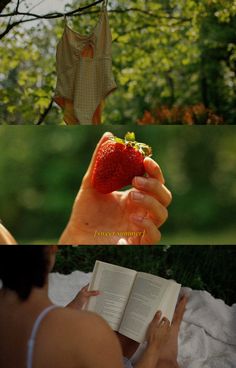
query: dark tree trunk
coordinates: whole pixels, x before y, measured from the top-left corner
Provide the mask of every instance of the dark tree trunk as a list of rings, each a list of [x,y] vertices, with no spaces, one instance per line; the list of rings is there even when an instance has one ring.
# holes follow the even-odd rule
[[[167,82],[169,86],[171,93],[170,100],[170,104],[172,107],[175,101],[175,90],[174,81],[170,74],[171,73],[167,73],[166,78],[167,78]]]
[[[205,106],[208,107],[209,107],[209,99],[208,88],[208,84],[205,67],[205,57],[202,53],[201,57],[200,72],[200,78],[201,90],[202,100]]]

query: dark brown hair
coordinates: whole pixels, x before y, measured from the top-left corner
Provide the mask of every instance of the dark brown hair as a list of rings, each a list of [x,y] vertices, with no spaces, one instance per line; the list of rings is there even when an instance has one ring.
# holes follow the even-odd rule
[[[21,300],[26,300],[29,296],[33,287],[38,287],[40,288],[44,286],[49,270],[49,246],[33,245],[0,245],[0,278],[3,284],[3,288],[15,291]]]

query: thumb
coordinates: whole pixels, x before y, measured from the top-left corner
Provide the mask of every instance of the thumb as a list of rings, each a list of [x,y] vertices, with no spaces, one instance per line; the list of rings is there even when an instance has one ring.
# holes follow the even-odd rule
[[[113,137],[113,134],[109,132],[105,132],[99,141],[94,151],[93,155],[86,173],[84,176],[81,187],[86,188],[91,187],[91,182],[93,170],[95,163],[97,154],[100,147],[103,143],[112,137]]]

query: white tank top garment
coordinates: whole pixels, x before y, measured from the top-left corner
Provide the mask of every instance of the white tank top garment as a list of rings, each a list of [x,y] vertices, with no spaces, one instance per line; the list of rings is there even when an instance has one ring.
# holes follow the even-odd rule
[[[57,104],[64,109],[64,121],[68,124],[83,124],[85,125],[101,123],[101,113],[104,99],[113,91],[117,88],[112,72],[112,39],[107,10],[107,0],[103,0],[100,17],[93,31],[90,35],[82,35],[69,27],[65,17],[65,25],[63,35],[57,46],[56,61],[57,82],[54,99]]]
[[[51,310],[58,308],[60,307],[53,305],[44,309],[39,315],[36,319],[33,326],[30,338],[28,341],[27,352],[27,368],[33,368],[33,356],[35,344],[35,342],[38,330],[43,320]],[[123,360],[124,364],[124,368],[133,368],[132,364],[131,363],[128,359],[124,357]]]

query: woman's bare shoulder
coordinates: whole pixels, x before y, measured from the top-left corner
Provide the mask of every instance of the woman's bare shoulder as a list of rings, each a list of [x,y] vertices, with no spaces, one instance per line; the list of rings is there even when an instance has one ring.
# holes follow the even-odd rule
[[[78,367],[82,366],[91,367],[110,367],[111,363],[114,368],[118,368],[122,367],[122,358],[121,349],[117,337],[106,322],[99,316],[93,313],[85,311],[77,311],[70,308],[58,308],[53,311],[45,324],[44,330],[50,331],[49,335],[52,348],[53,350],[55,346],[62,346],[62,352],[57,352],[58,358],[64,350],[63,356],[65,352],[70,352],[69,356],[78,362]]]
[[[99,329],[101,333],[106,333],[108,334],[113,333],[107,323],[101,317],[94,313],[86,311],[81,311],[73,309],[68,307],[62,308],[58,308],[53,310],[48,317],[47,322],[47,327],[50,328],[50,331],[55,331],[59,329],[67,334],[75,334],[77,340],[81,339],[85,339],[88,334],[89,336],[91,332],[96,333],[97,329]]]

